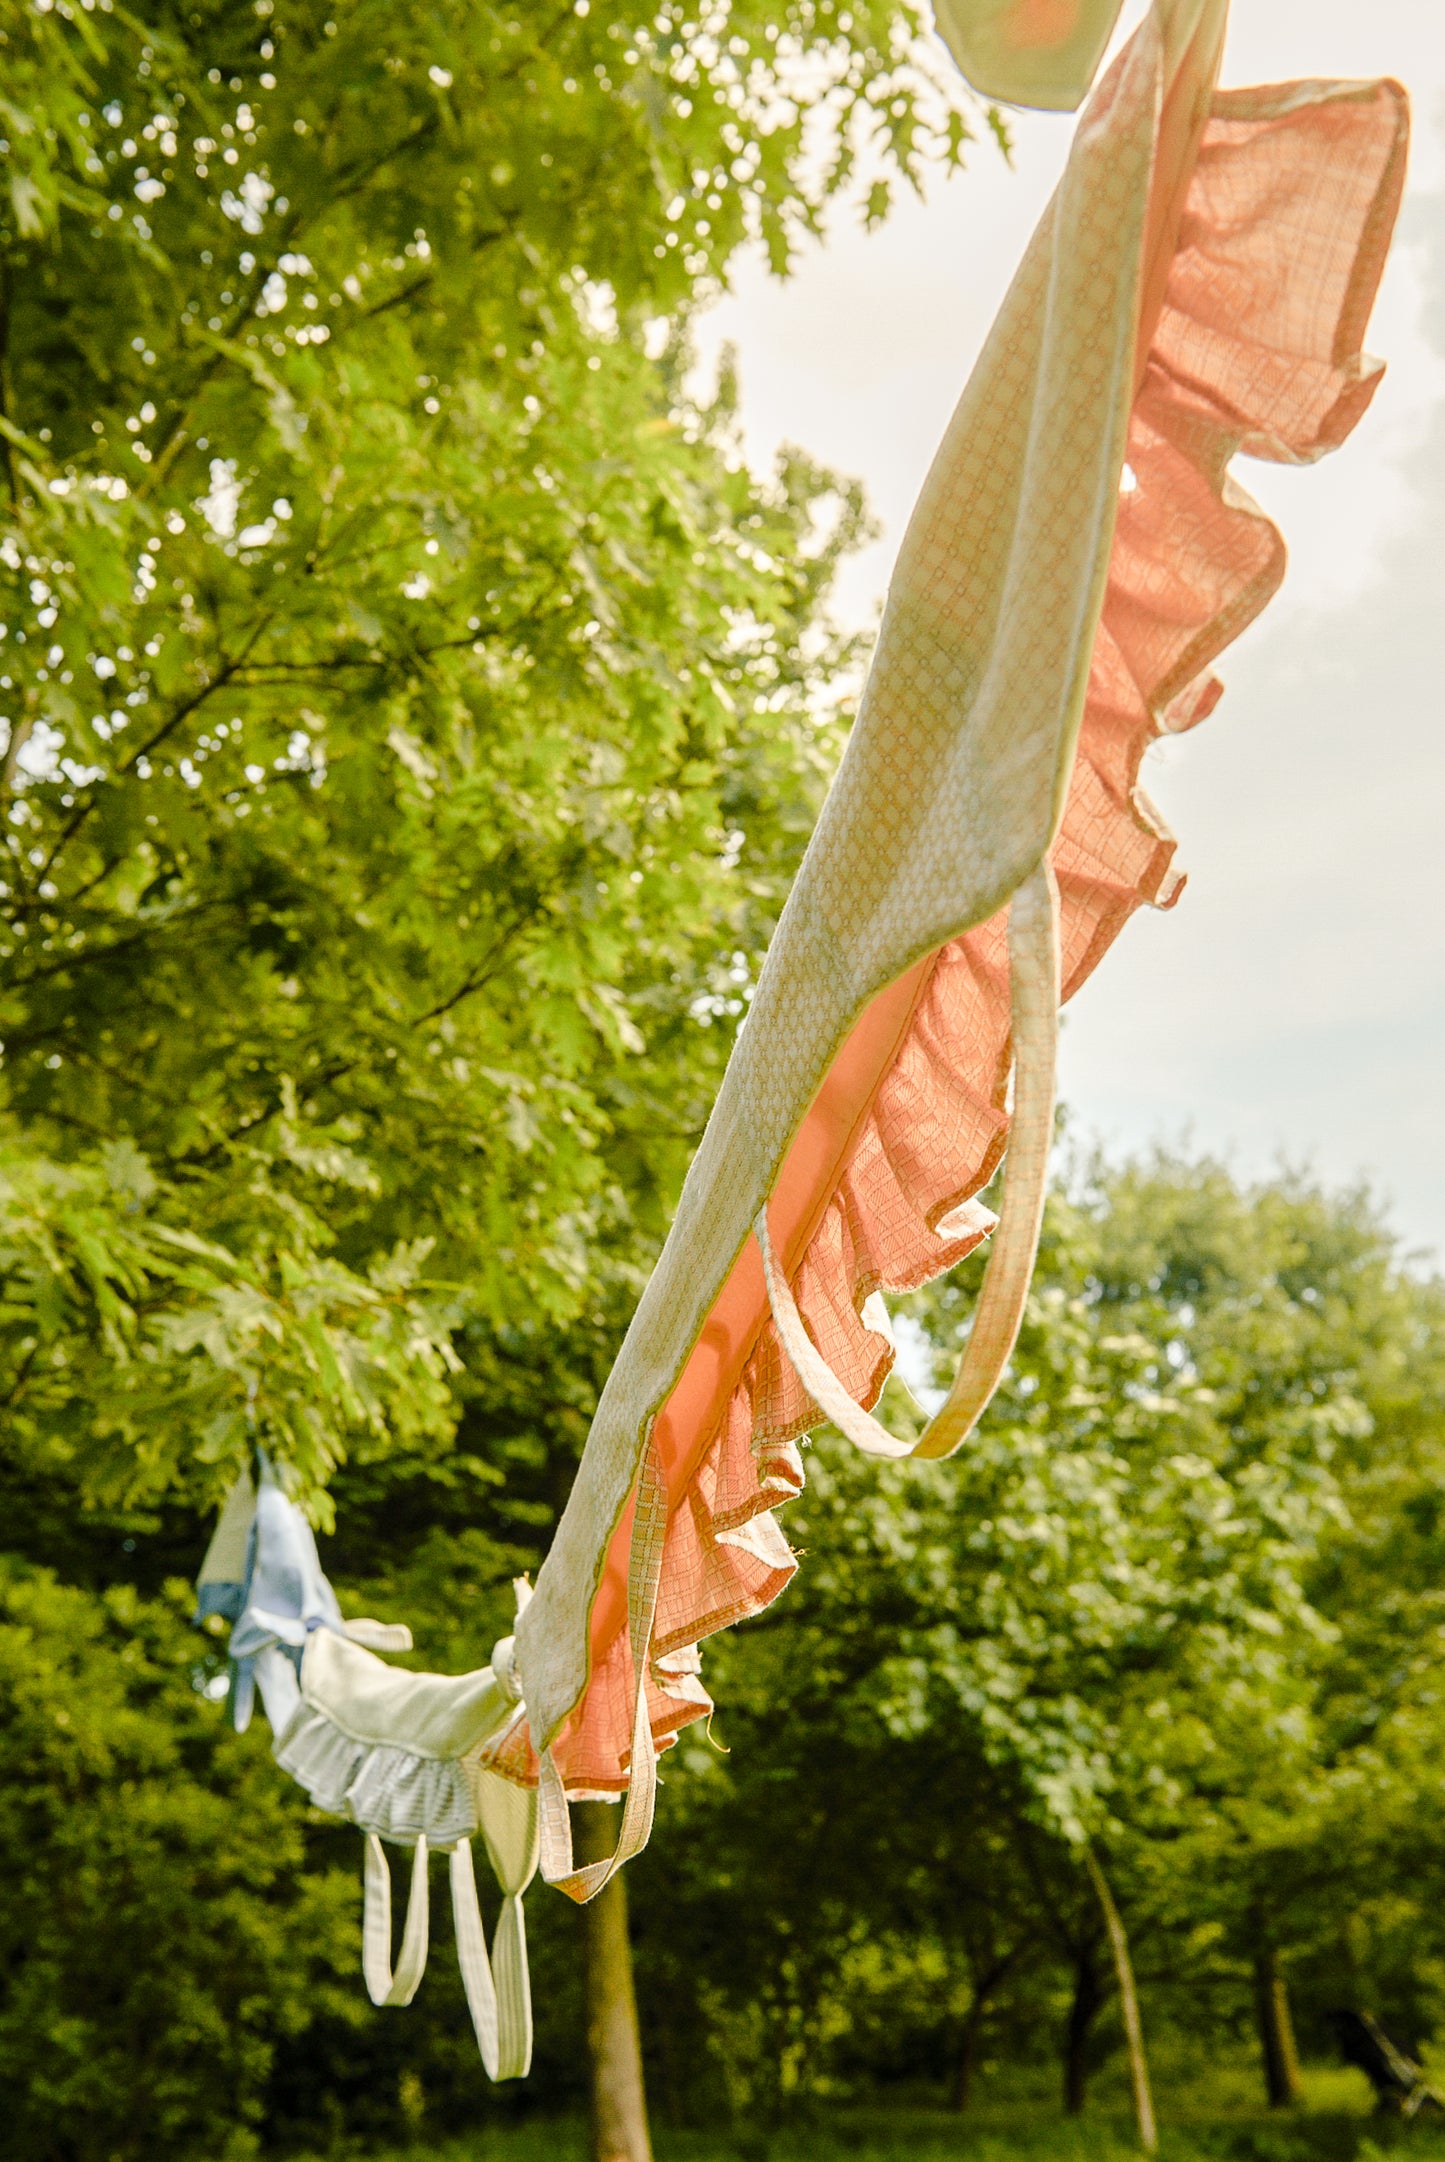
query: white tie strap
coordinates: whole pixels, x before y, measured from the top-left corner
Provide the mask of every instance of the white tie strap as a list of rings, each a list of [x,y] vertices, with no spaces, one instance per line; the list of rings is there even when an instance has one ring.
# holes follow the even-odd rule
[[[481,2058],[489,2077],[496,2081],[525,2076],[531,2067],[532,2019],[525,1937],[520,1895],[512,1892],[504,1900],[489,1959],[478,1901],[470,1841],[459,1841],[450,1854],[451,1893],[459,1964]]]
[[[952,1454],[966,1438],[995,1393],[1018,1337],[1040,1236],[1053,1125],[1060,972],[1056,883],[1046,862],[1017,889],[1009,909],[1010,992],[1015,1088],[1003,1203],[967,1349],[947,1398],[916,1444],[897,1440],[855,1399],[812,1342],[771,1241],[765,1205],[753,1226],[761,1251],[770,1309],[784,1350],[817,1408],[855,1445],[872,1456],[941,1458]]]
[[[389,1869],[380,1839],[374,1832],[366,1834],[364,1872],[363,1973],[372,2004],[385,2007],[409,2005],[425,1972],[429,1946],[428,1847],[424,1833],[416,1841],[402,1945],[395,1972],[391,1963],[391,1890]]]

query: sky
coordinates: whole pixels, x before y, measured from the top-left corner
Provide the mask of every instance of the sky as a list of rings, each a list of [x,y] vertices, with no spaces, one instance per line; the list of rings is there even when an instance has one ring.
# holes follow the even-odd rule
[[[1236,0],[1222,80],[1230,84],[1308,76],[1397,76],[1413,95],[1415,136],[1405,210],[1368,343],[1389,368],[1371,411],[1342,450],[1315,468],[1283,469],[1241,459],[1235,473],[1283,528],[1292,562],[1282,595],[1219,664],[1227,695],[1204,726],[1151,752],[1142,780],[1176,832],[1190,885],[1172,913],[1140,912],[1067,1012],[1059,1080],[1075,1134],[1121,1152],[1163,1142],[1221,1155],[1244,1178],[1299,1165],[1337,1188],[1367,1180],[1412,1250],[1445,1266],[1445,842],[1445,21],[1432,0]],[[698,339],[704,377],[729,343],[739,362],[745,455],[761,471],[788,442],[862,482],[882,536],[843,570],[835,608],[845,623],[872,625],[916,491],[1015,265],[1066,158],[1073,122],[1066,116],[1019,114],[1011,167],[983,140],[962,174],[905,203],[871,236],[842,210],[785,282],[746,256]],[[1123,29],[1144,11],[1130,0]]]

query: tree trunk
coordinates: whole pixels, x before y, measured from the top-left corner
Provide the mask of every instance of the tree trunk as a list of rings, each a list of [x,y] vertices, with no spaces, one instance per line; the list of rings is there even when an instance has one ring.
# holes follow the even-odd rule
[[[1104,2001],[1105,1992],[1098,1973],[1093,1945],[1085,1945],[1077,1951],[1075,1959],[1074,1988],[1065,2035],[1063,2104],[1066,2115],[1081,2116],[1085,2109],[1088,2074],[1087,2048],[1094,2021]]]
[[[1157,2130],[1138,2002],[1126,1932],[1111,1892],[1098,1861],[1090,1849],[1085,1848],[1084,1860],[1103,1912],[1112,1951],[1128,2054],[1139,2141],[1144,2153],[1151,2155],[1157,2151]]]
[[[954,2071],[951,2095],[951,2106],[955,2112],[962,2113],[968,2110],[987,2008],[987,2000],[982,1992],[975,1992],[963,2025]]]
[[[1300,2074],[1285,1977],[1276,1947],[1270,1946],[1256,1951],[1254,1967],[1256,2013],[1267,2095],[1271,2108],[1290,2108],[1297,2105],[1301,2096]]]
[[[1017,1964],[1022,1948],[1017,1945],[992,1961],[977,1980],[961,2032],[951,2091],[951,2104],[955,2112],[962,2113],[968,2109],[986,2019],[994,1998]]]
[[[624,1873],[618,1872],[582,1910],[584,1989],[589,2077],[592,2162],[652,2162],[629,1934]],[[610,1805],[596,1802],[574,1804],[575,1843],[581,1862],[604,1860],[616,1846],[618,1810]]]

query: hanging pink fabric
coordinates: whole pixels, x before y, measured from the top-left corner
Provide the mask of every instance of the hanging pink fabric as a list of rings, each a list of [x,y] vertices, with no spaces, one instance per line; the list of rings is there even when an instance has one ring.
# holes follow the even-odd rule
[[[1220,694],[1209,665],[1266,603],[1285,569],[1281,538],[1228,472],[1235,453],[1305,463],[1340,444],[1371,400],[1380,372],[1360,348],[1401,193],[1407,128],[1406,98],[1395,83],[1316,82],[1216,93],[1225,0],[1159,0],[1082,112],[1067,173],[1030,247],[930,472],[902,548],[859,717],[769,957],[661,1258],[600,1401],[574,1491],[517,1638],[527,1717],[496,1757],[496,1768],[542,1785],[543,1873],[584,1899],[648,1836],[656,1751],[708,1709],[696,1648],[703,1637],[767,1606],[796,1566],[771,1510],[802,1488],[798,1439],[826,1415],[867,1448],[898,1449],[871,1416],[893,1353],[863,1312],[874,1291],[906,1292],[957,1264],[993,1224],[976,1199],[1007,1153],[1002,1218],[965,1368],[920,1451],[949,1454],[982,1411],[1012,1348],[1034,1255],[1050,1131],[1056,1018],[1139,906],[1170,907],[1181,887],[1173,839],[1137,783],[1150,742],[1203,720]],[[573,1869],[565,1796],[628,1792],[615,1863]],[[1075,66],[1093,67],[1108,6],[1056,14]],[[1048,22],[1018,1],[1019,24]]]

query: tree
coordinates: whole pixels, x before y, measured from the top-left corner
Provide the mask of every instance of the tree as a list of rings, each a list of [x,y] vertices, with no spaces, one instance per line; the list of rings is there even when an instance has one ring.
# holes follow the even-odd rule
[[[1285,1436],[1333,1392],[1346,1416],[1321,1469],[1335,1493],[1302,1580],[1314,1622],[1292,1648],[1295,1702],[1291,1720],[1260,1735],[1242,1721],[1216,1723],[1214,1757],[1156,1888],[1166,1914],[1172,1885],[1188,1884],[1193,1925],[1211,1920],[1252,1994],[1268,2097],[1278,2107],[1296,2097],[1291,1977],[1304,1979],[1315,2043],[1328,2041],[1327,2015],[1349,1987],[1415,2032],[1431,2024],[1429,1916],[1433,1852],[1419,1834],[1426,1757],[1439,1750],[1434,1713],[1440,1652],[1434,1614],[1437,1560],[1433,1547],[1439,1440],[1445,1422],[1440,1283],[1401,1265],[1399,1249],[1363,1193],[1326,1197],[1293,1178],[1245,1196],[1209,1165],[1116,1182],[1120,1242],[1114,1295],[1137,1283],[1155,1307],[1150,1322],[1217,1392],[1222,1418]],[[1377,1954],[1362,1958],[1374,1915],[1390,1915]]]
[[[67,1163],[123,1138],[147,1159],[162,1217],[278,1275],[324,1251],[359,1272],[428,1262],[491,1327],[576,1316],[617,1237],[654,1238],[720,1064],[720,1052],[837,746],[819,694],[844,651],[818,630],[820,600],[858,511],[798,460],[766,491],[728,453],[726,411],[703,415],[645,351],[644,319],[708,287],[750,221],[782,252],[828,191],[766,93],[800,53],[740,16],[757,103],[739,91],[739,54],[608,7],[529,28],[487,8],[406,21],[372,5],[123,17],[16,9],[8,32],[21,162],[5,229],[4,418],[9,481],[4,1030],[8,1104],[29,1149]],[[896,64],[906,22],[879,6],[837,40],[809,7],[796,15],[845,111],[867,112],[916,170],[926,89]],[[338,1460],[334,1436],[271,1435],[316,1490]],[[237,1374],[212,1460],[237,1458],[245,1384]],[[196,1452],[180,1445],[149,1474],[158,1492]]]
[[[1305,1870],[1355,1869],[1361,1841],[1326,1831],[1327,1811],[1362,1793],[1358,1757],[1346,1781],[1329,1772],[1318,1694],[1338,1655],[1323,1592],[1359,1540],[1350,1497],[1374,1446],[1388,1466],[1399,1444],[1377,1421],[1378,1377],[1420,1357],[1433,1309],[1357,1196],[1327,1197],[1289,1179],[1243,1191],[1215,1165],[1164,1161],[1099,1168],[1054,1200],[1031,1311],[1005,1391],[969,1449],[945,1469],[861,1462],[835,1441],[819,1445],[789,1527],[807,1561],[787,1600],[728,1651],[720,1761],[694,1746],[666,1798],[661,1834],[667,1876],[689,1875],[713,1947],[738,1928],[745,1949],[710,1975],[748,2064],[807,2049],[820,2079],[867,2057],[860,1945],[907,1944],[936,2010],[903,2015],[942,2038],[936,2007],[969,1987],[969,1905],[988,1905],[994,1942],[1020,1951],[1009,1988],[1060,1961],[1069,1971],[1066,2097],[1081,2108],[1099,2014],[1112,2000],[1131,2039],[1143,2138],[1149,2134],[1141,2026],[1129,1992],[1209,1985],[1248,2015],[1261,1900],[1288,1955],[1289,1841]],[[948,1366],[970,1309],[968,1281],[937,1287],[911,1306]],[[722,1887],[746,1880],[763,1915],[740,1923]],[[917,1414],[893,1385],[884,1409],[901,1431]]]
[[[588,2034],[590,2123],[593,2162],[652,2162],[628,1924],[626,1879],[619,1873],[582,1911],[584,1990]],[[606,1860],[616,1847],[614,1812],[595,1800],[579,1806],[579,1854],[583,1862]]]
[[[898,181],[962,158],[967,108],[934,76],[906,6],[736,0],[725,41],[681,9],[586,3],[535,14],[451,1],[416,18],[374,0],[22,5],[1,6],[9,188],[0,205],[0,831],[3,1225],[10,1276],[0,1340],[12,1541],[94,1589],[129,1575],[152,1593],[199,1549],[201,1524],[254,1438],[291,1465],[323,1526],[339,1485],[361,1573],[404,1578],[452,1651],[484,1659],[502,1571],[534,1557],[565,1485],[589,1391],[657,1241],[839,742],[838,673],[852,656],[822,615],[835,557],[861,529],[857,497],[795,457],[762,486],[736,454],[728,384],[707,408],[687,393],[686,316],[753,233],[780,268],[871,141],[875,216]],[[445,1584],[465,1584],[472,1610],[441,1623]]]
[[[303,1803],[280,1786],[259,1754],[221,1727],[196,1684],[198,1645],[184,1618],[184,1586],[151,1601],[118,1586],[98,1599],[9,1560],[0,1567],[0,1849],[8,1885],[0,1927],[0,2061],[16,2070],[0,2136],[0,2155],[51,2153],[86,2161],[213,2152],[234,2159],[255,2153],[267,2073],[283,2039],[303,2033],[321,2008],[346,2013],[352,1995],[338,1984],[354,1960],[355,1894],[350,1874],[307,1867]]]

